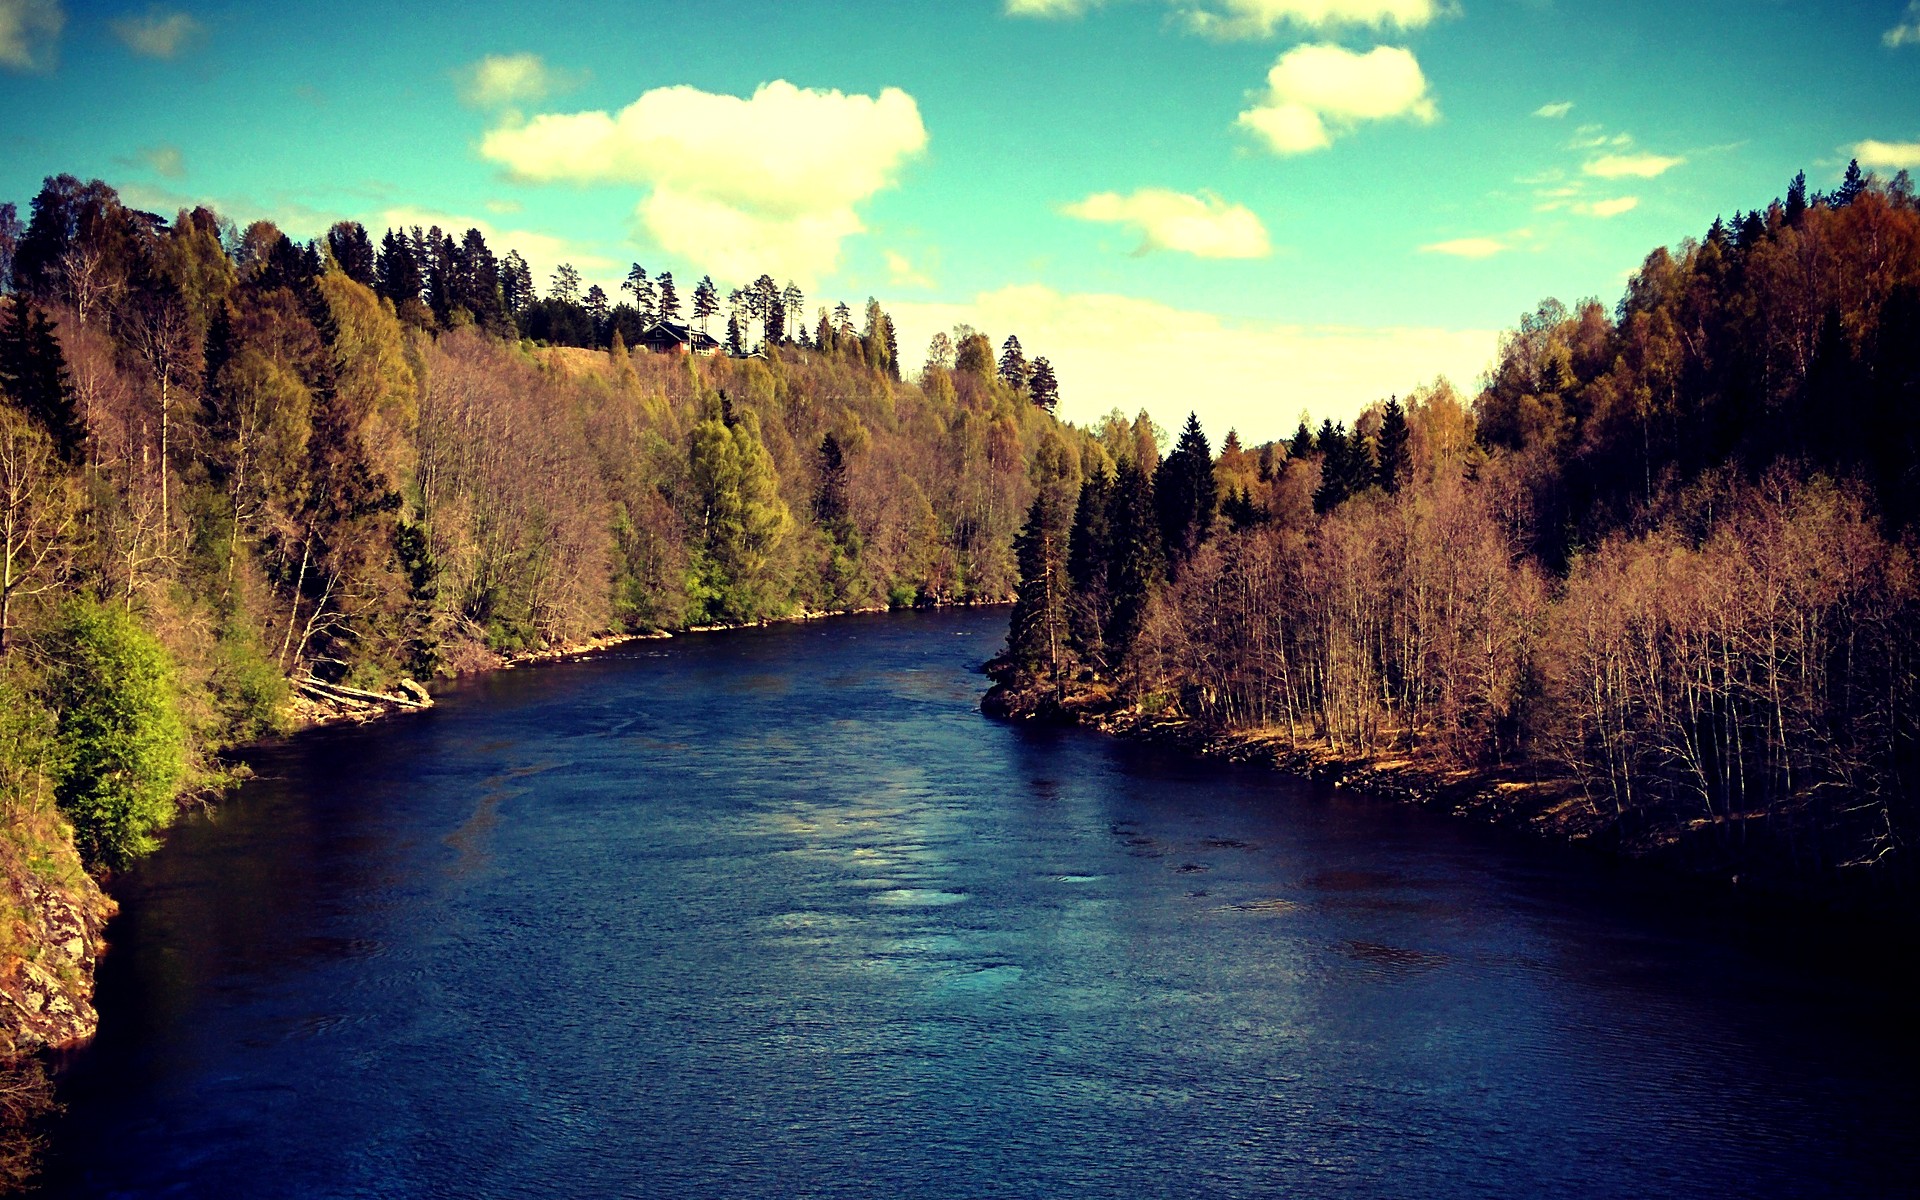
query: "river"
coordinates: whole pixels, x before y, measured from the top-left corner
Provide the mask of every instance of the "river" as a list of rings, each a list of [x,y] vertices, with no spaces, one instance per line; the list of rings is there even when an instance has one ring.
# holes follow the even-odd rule
[[[868,617],[675,639],[461,683],[432,712],[304,734],[254,755],[257,778],[174,832],[165,848],[125,879],[98,986],[103,1033],[65,1075],[48,1192],[61,1195],[269,1197],[1882,1196],[1920,1187],[1913,1005],[1884,982],[1829,967],[1853,955],[1779,944],[1753,922],[1582,857],[1430,814],[1089,734],[1000,724],[979,715],[977,664],[999,646],[1005,611]]]

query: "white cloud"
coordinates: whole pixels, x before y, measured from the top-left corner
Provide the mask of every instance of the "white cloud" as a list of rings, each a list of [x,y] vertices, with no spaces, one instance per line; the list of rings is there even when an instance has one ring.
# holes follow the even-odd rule
[[[1064,214],[1087,221],[1128,225],[1142,238],[1136,254],[1168,249],[1204,258],[1262,258],[1272,252],[1267,232],[1255,214],[1241,204],[1231,204],[1208,192],[1195,195],[1148,187],[1124,196],[1112,192],[1098,193],[1063,208]]]
[[[1415,55],[1405,49],[1382,46],[1362,55],[1332,44],[1307,44],[1285,52],[1269,71],[1267,94],[1262,101],[1239,115],[1238,123],[1256,134],[1277,154],[1297,154],[1323,149],[1360,122],[1402,117],[1422,123],[1432,123],[1438,114]]]
[[[1435,0],[1175,0],[1191,29],[1218,38],[1254,38],[1270,36],[1283,24],[1315,29],[1349,26],[1395,27],[1402,30],[1422,27],[1432,21],[1441,9]]]
[[[1891,142],[1869,139],[1858,143],[1853,147],[1852,156],[1858,160],[1863,168],[1877,168],[1895,170],[1920,168],[1920,141],[1908,142]]]
[[[1686,162],[1685,158],[1647,153],[1632,154],[1607,154],[1588,161],[1583,167],[1584,173],[1598,178],[1613,179],[1629,177],[1652,178]]]
[[[1890,48],[1897,48],[1905,45],[1920,44],[1920,0],[1911,0],[1899,22],[1883,34],[1882,40],[1884,45]]]
[[[1422,253],[1430,253],[1472,259],[1486,259],[1513,249],[1509,243],[1496,238],[1480,236],[1454,239],[1425,245],[1420,248]]]
[[[1444,373],[1468,386],[1491,361],[1499,338],[1497,330],[1296,325],[1230,318],[1118,295],[1064,293],[1032,284],[983,293],[968,303],[888,305],[908,353],[917,356],[934,334],[965,320],[996,340],[1017,333],[1029,354],[1049,357],[1061,380],[1063,416],[1085,424],[1117,406],[1130,414],[1145,407],[1163,427],[1177,429],[1193,406],[1216,439],[1235,426],[1249,444],[1290,434],[1303,404],[1319,416],[1349,421],[1362,406]]]
[[[1009,16],[1052,18],[1080,16],[1089,8],[1098,5],[1103,0],[1005,0],[1004,11]]]
[[[0,66],[17,71],[35,71],[50,68],[59,36],[64,27],[65,15],[59,0],[0,0]]]
[[[458,241],[469,228],[479,229],[495,256],[502,259],[511,250],[517,250],[528,263],[538,291],[545,295],[555,268],[563,262],[572,264],[589,284],[598,282],[614,297],[626,273],[626,264],[589,250],[563,238],[529,230],[502,229],[481,218],[411,207],[398,207],[386,209],[366,224],[377,246],[385,229],[438,228]]]
[[[1638,197],[1627,196],[1581,203],[1573,207],[1577,213],[1603,219],[1621,215],[1636,208],[1639,202]]]
[[[137,55],[160,59],[172,59],[196,43],[203,30],[201,23],[187,13],[167,10],[154,6],[143,15],[118,18],[110,24],[116,37]]]
[[[1573,109],[1573,103],[1568,101],[1543,104],[1531,114],[1538,118],[1557,119],[1565,116]]]
[[[518,53],[507,55],[489,55],[455,72],[462,101],[477,108],[504,108],[516,105],[536,103],[575,86],[580,82],[580,74],[553,70],[538,54]]]
[[[842,239],[866,229],[855,206],[895,183],[905,163],[924,151],[928,138],[913,97],[893,87],[874,97],[802,88],[776,80],[763,85],[749,98],[709,93],[685,85],[651,90],[615,115],[602,111],[537,115],[528,122],[506,122],[485,134],[480,152],[523,181],[584,185],[625,183],[652,189],[636,210],[645,229],[662,249],[740,279],[766,272],[810,283],[834,269]]]

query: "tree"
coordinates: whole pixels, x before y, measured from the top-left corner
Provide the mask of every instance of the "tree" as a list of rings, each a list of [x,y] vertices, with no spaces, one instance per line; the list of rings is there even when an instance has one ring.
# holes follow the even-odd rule
[[[502,261],[500,280],[501,301],[506,314],[517,322],[523,318],[530,305],[538,298],[529,266],[517,250],[510,250]]]
[[[15,296],[10,303],[0,300],[0,305],[11,310],[11,316],[0,329],[0,392],[51,437],[62,462],[77,463],[87,430],[78,411],[64,354],[46,313],[24,297]]]
[[[1067,530],[1057,489],[1042,488],[1037,492],[1015,546],[1019,577],[1008,637],[1008,655],[1014,662],[1051,680],[1057,696],[1063,686],[1068,642],[1067,600],[1070,592],[1067,568]]]
[[[803,291],[792,281],[788,281],[782,293],[782,302],[785,310],[787,327],[792,330],[797,330],[803,339],[805,335],[805,299]]]
[[[1107,662],[1116,671],[1123,667],[1141,633],[1149,605],[1164,576],[1165,558],[1159,538],[1152,479],[1134,458],[1121,459],[1111,496],[1108,519],[1109,541],[1106,588],[1110,606],[1103,634]]]
[[[1010,334],[1003,344],[998,366],[999,376],[1007,386],[1016,390],[1024,390],[1027,386],[1029,369],[1018,337]]]
[[[1378,463],[1376,469],[1376,482],[1389,495],[1397,494],[1411,469],[1410,437],[1404,410],[1396,397],[1390,397],[1383,411],[1378,439]]]
[[[1785,207],[1785,221],[1790,226],[1797,226],[1808,209],[1807,183],[1804,171],[1799,171],[1789,185]]]
[[[14,264],[21,240],[27,228],[18,218],[16,206],[11,202],[0,203],[0,294],[10,293],[13,289]]]
[[[1050,413],[1055,411],[1059,400],[1057,379],[1048,359],[1042,357],[1034,360],[1028,384],[1030,398],[1035,405]]]
[[[121,608],[75,599],[64,608],[46,640],[46,691],[57,717],[55,800],[74,826],[76,842],[88,863],[119,868],[158,846],[155,833],[169,823],[175,811],[174,794],[183,776],[185,729],[177,710],[173,666],[164,649]]]
[[[376,253],[367,231],[359,222],[342,221],[334,224],[327,232],[328,248],[335,264],[352,279],[368,287],[374,287],[378,278]]]
[[[561,263],[552,277],[549,293],[549,299],[563,304],[576,305],[580,302],[580,292],[581,278],[578,271],[569,263]]]
[[[1196,415],[1192,412],[1174,451],[1161,463],[1154,477],[1154,492],[1161,536],[1171,575],[1175,575],[1210,534],[1217,503],[1217,489],[1211,452]]]
[[[65,583],[63,565],[71,550],[71,536],[78,507],[73,485],[54,453],[47,435],[8,406],[0,406],[0,656],[10,651],[17,599],[45,594]]]
[[[693,296],[693,315],[702,333],[707,333],[709,319],[718,312],[720,299],[716,288],[710,276],[703,276],[696,286]]]
[[[1856,157],[1850,160],[1840,188],[1833,197],[1833,205],[1837,208],[1849,206],[1867,190],[1867,184]]]
[[[656,317],[657,294],[654,284],[649,281],[648,274],[641,264],[633,263],[626,279],[621,286],[633,294],[635,307],[642,317],[650,322]]]
[[[582,305],[594,322],[596,330],[604,329],[610,313],[608,297],[600,285],[594,284],[588,288]]]
[[[778,600],[771,568],[777,548],[791,523],[790,512],[779,494],[777,474],[752,411],[729,412],[723,395],[716,411],[695,426],[689,444],[689,475],[694,511],[689,515],[696,548],[693,599],[698,619],[726,621],[752,620],[767,614]]]
[[[657,311],[659,320],[663,322],[676,322],[680,314],[680,303],[671,273],[663,272],[657,277]]]
[[[941,331],[934,334],[930,340],[925,357],[925,368],[951,370],[955,364],[955,353],[953,343],[945,332]]]
[[[955,352],[954,370],[956,374],[973,374],[985,378],[994,371],[992,344],[985,334],[970,333],[958,342]]]
[[[1114,557],[1111,533],[1112,506],[1115,481],[1111,474],[1102,469],[1088,478],[1080,489],[1068,543],[1067,571],[1070,588],[1067,617],[1070,644],[1080,657],[1093,663],[1104,663],[1104,633],[1110,618],[1108,579]]]
[[[831,432],[827,432],[821,441],[818,452],[819,483],[815,494],[814,515],[823,527],[831,527],[844,519],[848,513],[847,499],[848,470],[840,440]]]
[[[430,323],[430,314],[421,301],[424,280],[418,259],[405,232],[389,229],[384,236],[376,262],[377,292],[392,303],[402,319],[413,325],[422,326]],[[525,298],[530,301],[531,293]]]
[[[1305,413],[1303,413],[1295,433],[1288,443],[1288,458],[1295,461],[1304,460],[1315,452],[1316,446],[1314,437],[1309,428]]]

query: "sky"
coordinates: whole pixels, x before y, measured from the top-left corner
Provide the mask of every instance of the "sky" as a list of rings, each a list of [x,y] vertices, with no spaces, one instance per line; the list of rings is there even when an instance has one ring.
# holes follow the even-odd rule
[[[1814,191],[1835,187],[1850,157],[1883,178],[1920,164],[1920,0],[1825,4],[1806,0],[985,0],[407,4],[284,1],[271,5],[0,0],[0,197],[25,209],[47,174],[106,179],[131,203],[163,214],[203,202],[242,224],[265,217],[306,238],[337,220],[482,229],[497,252],[518,248],[543,284],[562,260],[613,292],[631,263],[730,288],[765,273],[801,284],[812,306],[877,297],[894,317],[909,369],[934,333],[962,321],[1054,363],[1067,419],[1143,409],[1173,430],[1194,410],[1215,437],[1234,426],[1249,444],[1289,434],[1299,418],[1348,420],[1367,404],[1444,376],[1471,393],[1506,330],[1544,298],[1615,300],[1650,249],[1702,234],[1715,216],[1766,205],[1803,169]]]

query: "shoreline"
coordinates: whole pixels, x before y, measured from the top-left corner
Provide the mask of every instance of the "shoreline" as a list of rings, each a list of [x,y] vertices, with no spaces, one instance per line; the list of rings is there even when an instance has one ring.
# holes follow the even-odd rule
[[[1070,684],[1061,699],[1040,688],[1014,686],[987,666],[996,681],[981,700],[981,712],[1000,720],[1045,722],[1170,748],[1193,758],[1264,768],[1304,781],[1388,802],[1411,804],[1458,819],[1513,832],[1534,841],[1580,852],[1640,874],[1651,885],[1706,894],[1721,902],[1799,917],[1821,914],[1865,919],[1920,938],[1920,917],[1897,883],[1826,873],[1809,876],[1770,869],[1764,858],[1737,864],[1713,843],[1710,827],[1628,831],[1616,817],[1597,808],[1573,780],[1542,774],[1537,763],[1519,762],[1474,769],[1446,766],[1410,750],[1339,751],[1323,742],[1290,734],[1284,726],[1212,728],[1180,713],[1154,714],[1120,700],[1104,685]]]

